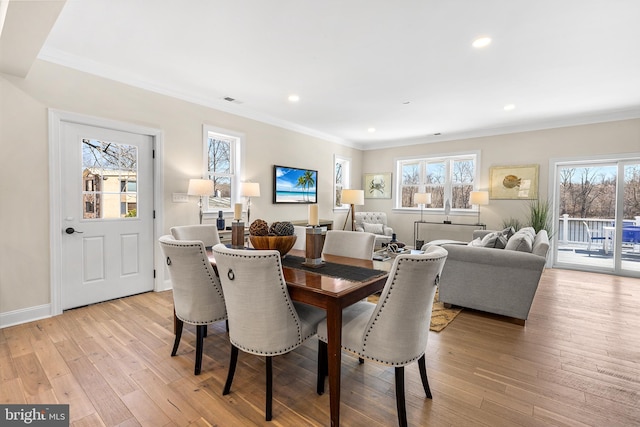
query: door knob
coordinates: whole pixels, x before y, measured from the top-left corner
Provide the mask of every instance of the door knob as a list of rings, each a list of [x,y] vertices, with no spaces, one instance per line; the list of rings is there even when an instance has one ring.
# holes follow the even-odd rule
[[[68,234],[80,233],[80,234],[84,232],[78,231],[76,231],[73,227],[69,227],[65,229],[65,233]]]

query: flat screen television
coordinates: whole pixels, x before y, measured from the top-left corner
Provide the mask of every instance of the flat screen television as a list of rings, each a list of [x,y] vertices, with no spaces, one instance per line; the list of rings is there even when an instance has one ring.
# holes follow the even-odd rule
[[[316,170],[304,169],[275,165],[272,172],[274,173],[273,180],[274,184],[273,203],[279,204],[282,203],[307,204],[317,203],[317,178],[318,174]]]

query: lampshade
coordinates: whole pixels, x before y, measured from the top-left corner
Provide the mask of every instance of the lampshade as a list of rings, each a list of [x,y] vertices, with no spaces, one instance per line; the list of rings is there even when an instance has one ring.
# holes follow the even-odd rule
[[[342,203],[347,204],[360,205],[364,205],[364,190],[347,189],[343,189],[341,194],[342,196]]]
[[[208,196],[214,194],[214,185],[213,181],[205,179],[190,179],[187,192],[188,195],[203,196]]]
[[[479,205],[485,205],[489,204],[489,195],[488,191],[471,191],[470,194],[469,202],[470,204]]]
[[[241,183],[241,196],[244,197],[260,197],[260,187],[259,183],[251,182],[243,182],[245,183]]]
[[[413,197],[414,197],[414,203],[424,205],[431,204],[431,193],[415,193]]]

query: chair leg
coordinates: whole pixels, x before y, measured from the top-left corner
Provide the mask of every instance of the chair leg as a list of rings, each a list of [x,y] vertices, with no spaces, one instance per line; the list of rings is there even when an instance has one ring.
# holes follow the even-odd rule
[[[317,377],[317,394],[321,396],[324,392],[325,378],[327,376],[328,366],[328,352],[327,343],[326,343],[318,339],[318,353],[317,360],[318,358]]]
[[[194,374],[198,376],[201,372],[201,369],[203,353],[204,335],[206,332],[206,325],[196,325],[196,354]]]
[[[418,361],[419,369],[421,377],[424,390],[427,398],[432,399],[432,395],[430,389],[426,370],[426,366],[425,355],[423,354],[421,358]]]
[[[398,422],[400,427],[407,427],[407,419],[405,399],[404,372],[404,367],[395,367],[395,372],[396,400],[397,406]]]
[[[175,356],[177,353],[178,347],[180,342],[183,329],[184,322],[176,317],[175,322],[175,336],[174,345],[172,351],[171,356]]]
[[[231,354],[230,358],[229,369],[227,379],[223,391],[223,395],[229,394],[235,371],[237,363],[238,355],[238,348],[233,345],[231,347]]]
[[[266,396],[265,421],[271,421],[272,417],[272,356],[266,356]]]

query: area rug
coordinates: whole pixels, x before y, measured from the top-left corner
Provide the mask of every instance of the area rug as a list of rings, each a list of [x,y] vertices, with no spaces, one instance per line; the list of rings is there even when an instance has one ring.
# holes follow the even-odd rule
[[[443,303],[439,301],[439,296],[437,291],[433,303],[430,326],[430,330],[436,332],[440,332],[455,319],[455,318],[462,310],[462,308],[445,308]],[[367,300],[373,303],[377,303],[379,299],[379,295],[375,294],[368,297]]]

